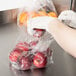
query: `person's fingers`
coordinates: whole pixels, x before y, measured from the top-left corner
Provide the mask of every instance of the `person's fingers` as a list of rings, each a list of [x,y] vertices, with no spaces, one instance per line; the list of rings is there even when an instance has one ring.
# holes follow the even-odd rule
[[[30,35],[32,35],[34,31],[33,29],[36,28],[41,29],[45,29],[45,27],[44,22],[47,22],[42,20],[44,19],[43,18],[37,17],[38,18],[33,18],[29,20],[28,21],[27,26],[27,30]]]

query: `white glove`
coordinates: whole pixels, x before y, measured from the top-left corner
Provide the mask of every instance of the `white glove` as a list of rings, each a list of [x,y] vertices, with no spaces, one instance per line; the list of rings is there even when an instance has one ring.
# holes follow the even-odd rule
[[[48,26],[51,21],[55,21],[53,20],[57,18],[55,18],[46,16],[42,16],[40,17],[36,17],[29,20],[28,21],[27,26],[27,30],[30,35],[33,35],[34,30],[32,29],[36,28],[40,29],[44,29],[48,31],[47,26],[48,28]]]
[[[59,16],[58,19],[62,21],[65,21],[63,22],[67,24],[71,27],[72,27],[76,28],[76,13],[74,11],[70,10],[65,10],[67,11],[63,11]]]

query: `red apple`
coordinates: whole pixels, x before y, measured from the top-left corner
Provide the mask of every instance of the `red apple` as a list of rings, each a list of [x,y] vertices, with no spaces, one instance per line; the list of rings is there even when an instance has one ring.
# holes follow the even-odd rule
[[[21,70],[26,70],[30,69],[31,65],[31,60],[29,56],[25,57],[27,56],[22,56],[19,60],[19,65],[20,63]]]
[[[11,52],[9,56],[10,61],[13,62],[17,62],[17,60],[22,53],[23,52],[19,49],[15,49],[12,51]]]
[[[30,48],[32,49],[37,45],[38,41],[31,41],[29,44]]]
[[[41,52],[37,52],[34,57],[33,60],[33,64],[38,68],[44,68],[46,66],[47,62],[47,57],[45,56],[46,55]]]
[[[16,49],[17,48],[23,51],[28,51],[29,49],[29,44],[25,42],[23,43],[19,43],[16,45]]]
[[[34,30],[33,36],[36,37],[40,37],[44,34],[45,30],[41,29],[34,29]]]

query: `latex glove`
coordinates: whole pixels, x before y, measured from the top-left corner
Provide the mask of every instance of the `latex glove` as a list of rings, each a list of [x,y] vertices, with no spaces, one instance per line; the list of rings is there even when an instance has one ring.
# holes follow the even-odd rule
[[[71,27],[72,27],[76,28],[76,13],[74,11],[70,10],[68,10],[61,12],[61,13],[58,18],[60,20],[65,22],[63,23],[65,23]]]
[[[53,20],[57,18],[45,16],[40,16],[42,17],[36,17],[29,20],[28,21],[27,26],[27,30],[30,35],[33,35],[34,30],[32,29],[36,28],[41,29],[45,29],[47,31],[49,30],[47,28],[49,24],[51,21],[55,21]]]

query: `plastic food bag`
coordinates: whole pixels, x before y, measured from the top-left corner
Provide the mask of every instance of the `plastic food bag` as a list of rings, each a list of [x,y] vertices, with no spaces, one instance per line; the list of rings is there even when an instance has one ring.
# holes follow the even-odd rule
[[[12,67],[13,67],[19,70],[26,70],[36,68],[43,68],[50,64],[51,62],[52,64],[52,50],[50,49],[50,45],[53,39],[54,38],[50,37],[51,36],[47,34],[47,31],[42,37],[41,39],[37,39],[36,37],[36,39],[32,37],[31,39],[30,36],[28,35],[30,37],[25,36],[26,35],[21,35],[18,39],[15,46],[14,47],[12,51],[11,50],[9,57],[11,65],[12,63]],[[30,39],[27,39],[28,38]]]
[[[25,1],[27,2],[24,8],[19,9],[19,14],[18,15],[17,22],[18,26],[23,30],[21,31],[27,32],[25,30],[27,29],[24,27],[27,27],[27,23],[30,18],[32,18],[40,16],[46,16],[57,17],[57,12],[56,14],[55,8],[52,2],[52,0],[37,0],[39,1],[35,0],[27,0],[29,1]]]
[[[19,28],[20,28],[21,33],[16,42],[14,47],[10,53],[9,58],[10,62],[12,66],[13,67],[19,70],[27,70],[35,68],[43,68],[47,66],[52,63],[52,49],[51,51],[50,47],[51,42],[52,44],[53,38],[49,33],[44,30],[40,29],[34,29],[35,32],[33,36],[29,35],[27,31],[27,21],[31,18],[33,18],[39,16],[45,16],[49,15],[47,16],[57,17],[55,9],[53,4],[51,0],[28,0],[24,8],[20,9],[19,12],[17,23]]]

